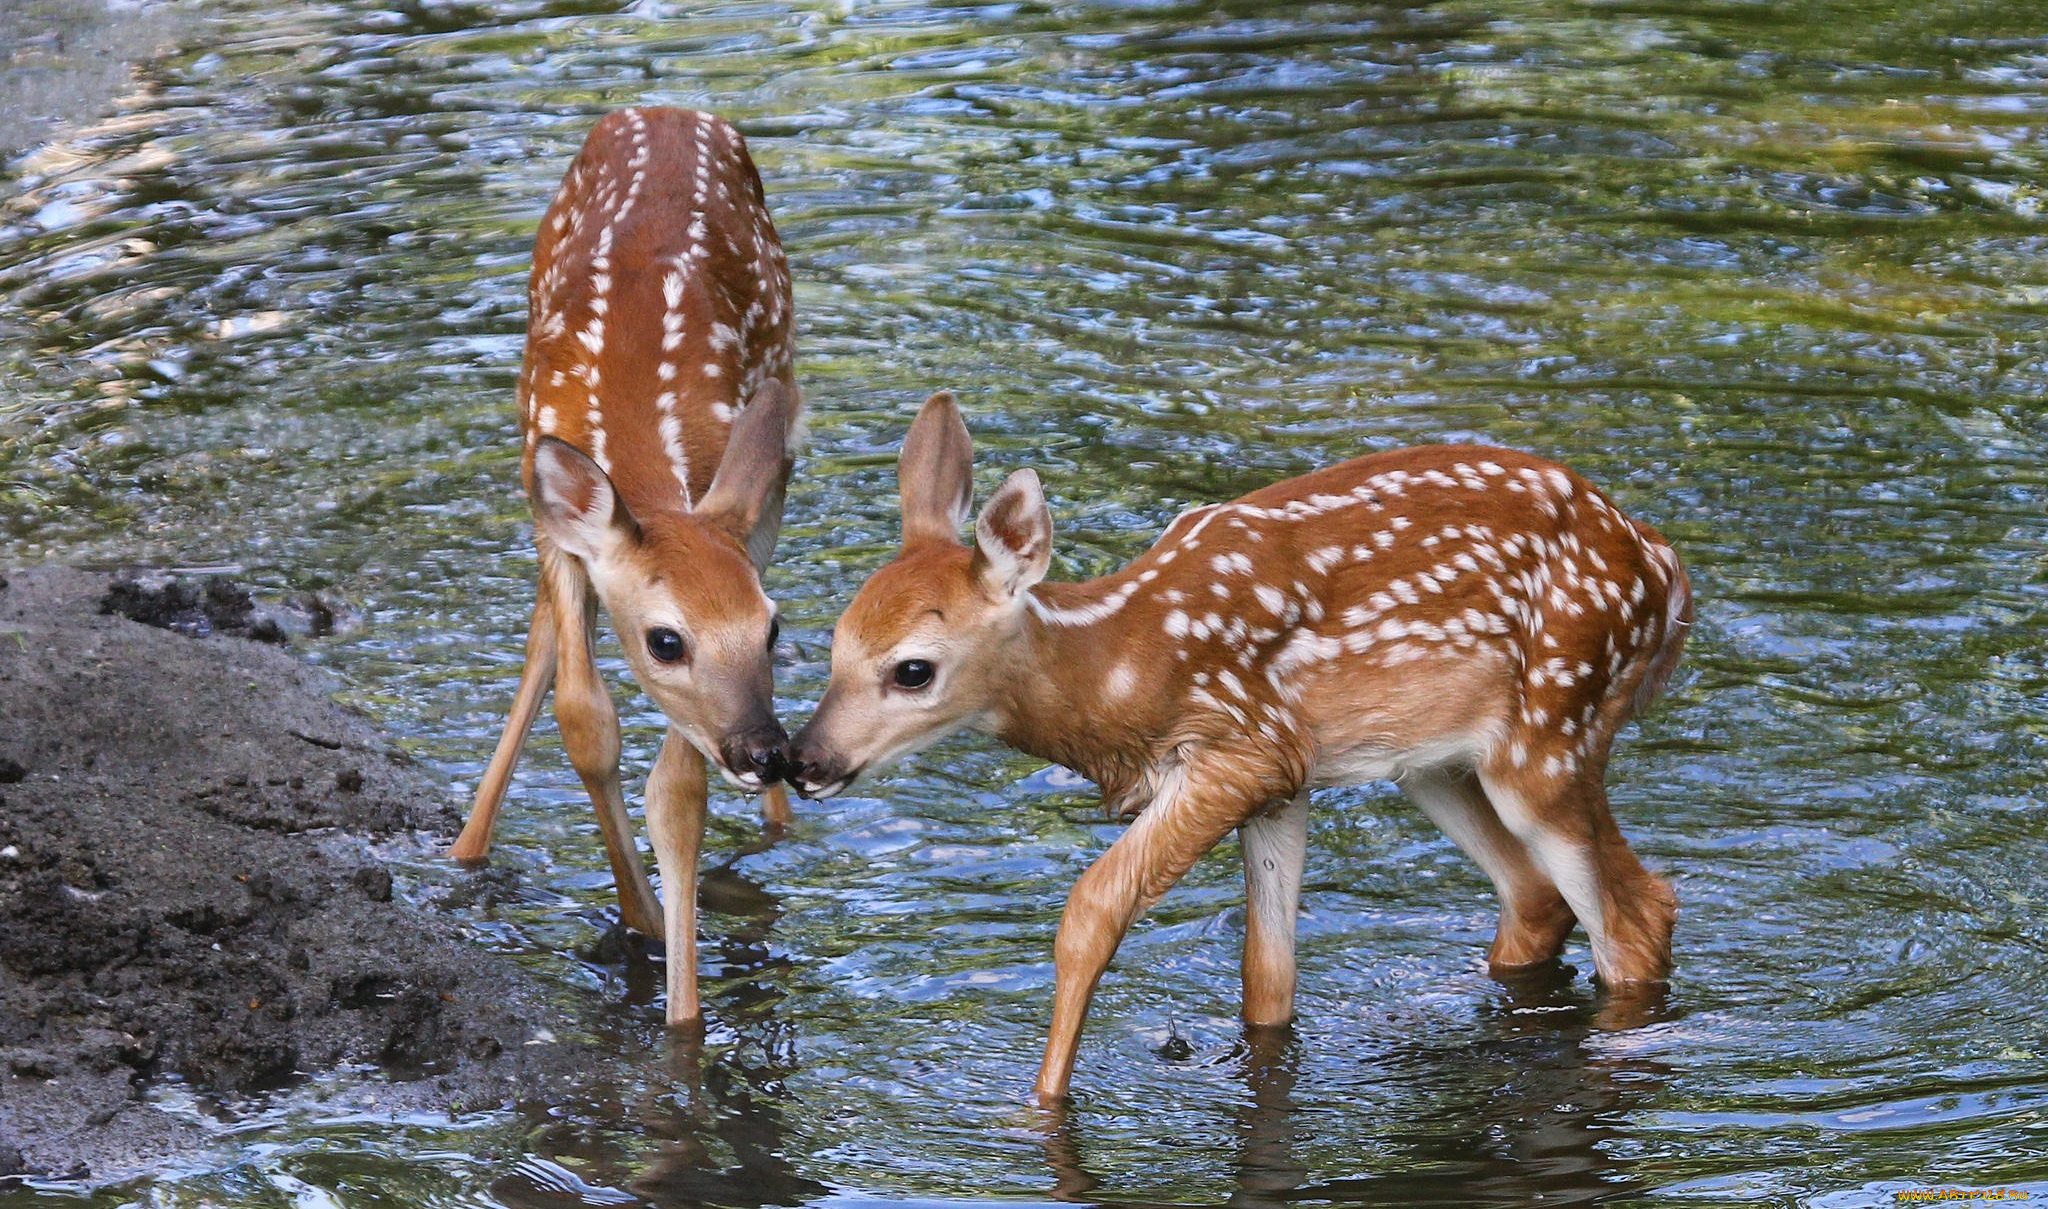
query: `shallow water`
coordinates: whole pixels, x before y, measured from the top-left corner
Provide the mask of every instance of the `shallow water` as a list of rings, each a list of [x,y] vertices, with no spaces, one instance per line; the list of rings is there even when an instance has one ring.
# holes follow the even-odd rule
[[[1248,1047],[1235,1020],[1240,876],[1226,844],[1133,933],[1097,1000],[1065,1129],[1022,1109],[1042,1038],[1054,923],[1072,877],[1115,836],[1081,792],[985,741],[949,742],[851,797],[806,807],[790,840],[760,852],[746,803],[717,804],[706,924],[708,1040],[697,1053],[667,1047],[644,971],[583,960],[614,907],[593,820],[549,730],[531,748],[500,842],[531,888],[475,929],[586,1001],[645,1081],[446,1121],[334,1115],[319,1084],[257,1106],[193,1169],[91,1195],[91,1205],[737,1205],[1075,1197],[1129,1204],[1878,1204],[1917,1187],[2048,1188],[2048,942],[2040,852],[2048,836],[2048,214],[2048,32],[2034,3],[1451,2],[1421,5],[899,2],[286,4],[223,2],[109,119],[14,163],[0,183],[0,559],[235,565],[269,591],[330,590],[356,605],[360,627],[307,648],[462,796],[481,769],[516,673],[531,575],[511,404],[531,235],[565,162],[598,112],[641,100],[716,108],[748,132],[794,269],[812,436],[769,591],[784,603],[787,719],[817,698],[834,611],[894,538],[893,447],[926,390],[961,392],[989,484],[1018,463],[1045,474],[1070,576],[1130,558],[1179,509],[1372,448],[1469,438],[1529,448],[1578,466],[1679,545],[1702,602],[1685,666],[1667,699],[1623,739],[1610,780],[1625,831],[1681,895],[1678,971],[1664,1017],[1636,1031],[1599,1031],[1587,980],[1505,988],[1482,973],[1493,905],[1484,878],[1390,791],[1319,797],[1305,898],[1302,1021],[1286,1044]],[[629,767],[651,758],[657,718],[634,703]],[[450,876],[422,852],[416,882]]]

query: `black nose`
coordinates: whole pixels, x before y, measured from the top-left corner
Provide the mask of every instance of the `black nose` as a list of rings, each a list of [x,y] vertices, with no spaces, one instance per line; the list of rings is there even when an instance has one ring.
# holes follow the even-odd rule
[[[721,754],[727,767],[736,774],[752,774],[760,777],[764,783],[782,779],[786,774],[785,755],[788,741],[786,734],[779,725],[771,724],[727,737],[721,744]]]
[[[783,773],[785,780],[801,794],[808,797],[816,790],[832,786],[846,778],[847,769],[842,759],[835,753],[806,743],[806,734],[800,733],[785,752]]]

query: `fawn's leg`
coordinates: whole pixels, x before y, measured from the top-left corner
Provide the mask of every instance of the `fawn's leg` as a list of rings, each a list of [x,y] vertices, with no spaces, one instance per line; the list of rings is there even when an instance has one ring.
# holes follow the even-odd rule
[[[706,821],[709,774],[703,757],[680,731],[672,727],[668,732],[647,783],[646,808],[649,832],[661,876],[661,899],[667,950],[666,977],[666,1021],[671,1026],[692,1025],[702,1022],[697,980],[698,865]]]
[[[526,656],[511,709],[488,766],[479,783],[470,814],[449,853],[451,859],[467,865],[480,864],[486,860],[499,811],[526,738],[556,674],[556,632],[547,586],[543,582],[537,590],[526,646]]]
[[[1460,769],[1411,770],[1398,782],[1407,796],[1491,878],[1501,903],[1498,931],[1488,954],[1491,966],[1506,968],[1542,963],[1559,957],[1576,919],[1558,887],[1534,861],[1525,844],[1507,829],[1473,772]]]
[[[1117,842],[1083,873],[1070,894],[1055,941],[1055,992],[1052,1022],[1035,1092],[1043,1103],[1066,1095],[1087,1010],[1101,977],[1129,927],[1226,834],[1271,801],[1292,799],[1300,786],[1271,784],[1272,764],[1256,755],[1210,753],[1208,759],[1191,759],[1166,778],[1158,795]]]
[[[786,830],[793,820],[793,814],[786,787],[779,781],[767,786],[762,796],[762,811],[764,822],[770,831],[778,834]]]
[[[1249,817],[1238,827],[1246,877],[1246,931],[1242,967],[1244,1020],[1253,1025],[1281,1025],[1292,1021],[1297,978],[1296,933],[1307,836],[1308,798],[1305,791],[1277,810]]]
[[[558,660],[555,710],[564,746],[597,811],[621,904],[621,923],[650,937],[663,936],[660,908],[640,859],[622,792],[619,773],[621,746],[617,715],[593,657],[596,601],[580,563],[571,557],[543,558],[543,581],[551,590],[551,606],[556,622]]]
[[[1510,768],[1503,759],[1480,769],[1479,779],[1503,823],[1525,845],[1535,865],[1548,876],[1588,932],[1597,973],[1606,985],[1662,981],[1669,974],[1671,937],[1676,911],[1675,898],[1666,883],[1643,867],[1615,826],[1599,774],[1541,775],[1533,768]]]

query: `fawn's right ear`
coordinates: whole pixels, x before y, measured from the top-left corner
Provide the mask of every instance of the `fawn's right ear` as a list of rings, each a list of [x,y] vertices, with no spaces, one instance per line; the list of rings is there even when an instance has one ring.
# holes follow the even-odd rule
[[[533,506],[538,526],[554,546],[591,564],[624,545],[640,540],[640,527],[602,469],[580,449],[552,436],[542,436],[535,447],[533,474]]]
[[[903,546],[922,540],[943,540],[958,545],[961,528],[970,513],[972,498],[972,442],[953,395],[943,391],[928,397],[907,435],[899,459],[899,492],[901,501]]]

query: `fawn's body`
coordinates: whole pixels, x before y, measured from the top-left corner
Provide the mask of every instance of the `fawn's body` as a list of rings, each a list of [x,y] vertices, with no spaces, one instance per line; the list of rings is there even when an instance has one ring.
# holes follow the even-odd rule
[[[627,925],[669,942],[668,1015],[672,1023],[697,1019],[694,942],[697,853],[703,831],[709,760],[744,790],[768,789],[771,822],[787,820],[787,802],[776,782],[784,736],[774,718],[769,679],[775,613],[758,580],[776,541],[797,432],[789,279],[755,168],[737,131],[711,114],[638,107],[607,115],[590,133],[543,221],[534,254],[526,354],[519,382],[526,488],[535,511],[540,581],[516,700],[452,857],[469,863],[482,860],[521,745],[552,683],[565,750],[597,809]],[[591,650],[598,601],[606,606],[637,679],[669,719],[670,729],[647,785],[647,818],[667,901],[657,902],[638,856],[620,785],[618,720]]]
[[[868,768],[966,725],[1088,775],[1133,826],[1078,881],[1059,929],[1054,1023],[1037,1089],[1048,1097],[1065,1093],[1088,1000],[1128,926],[1230,830],[1240,830],[1248,880],[1243,1014],[1253,1024],[1292,1019],[1295,932],[1310,789],[1391,778],[1492,877],[1503,903],[1491,960],[1503,968],[1554,959],[1575,921],[1585,925],[1604,982],[1657,982],[1668,973],[1673,896],[1629,851],[1609,812],[1602,778],[1615,731],[1653,698],[1673,669],[1690,620],[1690,590],[1674,553],[1654,531],[1625,517],[1583,478],[1539,458],[1506,450],[1438,445],[1371,455],[1182,514],[1148,552],[1121,571],[1081,584],[1044,584],[1051,524],[1034,474],[1014,474],[980,514],[972,548],[956,540],[968,506],[969,443],[950,399],[939,395],[919,418],[903,456],[905,549],[864,587],[835,634],[832,681],[815,717],[792,745],[793,782],[808,796],[835,793]]]

